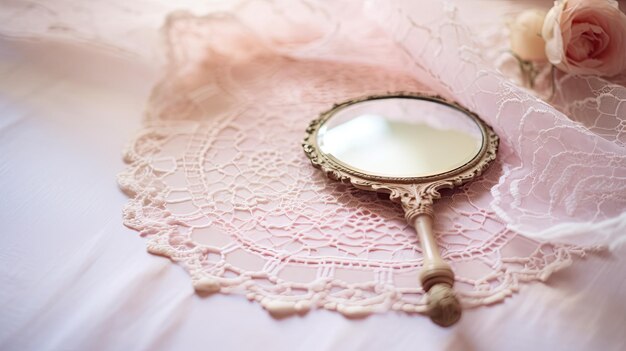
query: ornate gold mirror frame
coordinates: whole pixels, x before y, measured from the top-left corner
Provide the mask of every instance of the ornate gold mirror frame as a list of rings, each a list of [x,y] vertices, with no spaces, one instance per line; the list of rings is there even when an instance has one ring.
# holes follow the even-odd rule
[[[402,202],[406,220],[416,229],[423,253],[423,266],[420,276],[421,284],[428,297],[428,308],[431,319],[440,326],[449,326],[457,322],[461,315],[461,306],[453,291],[454,274],[450,266],[442,259],[432,230],[433,216],[432,201],[441,197],[439,190],[459,186],[478,177],[496,157],[499,139],[493,130],[474,113],[457,103],[448,101],[442,97],[413,93],[395,93],[383,95],[377,95],[354,99],[335,105],[310,123],[302,146],[313,166],[322,170],[329,178],[350,184],[361,189],[388,193],[391,200]],[[412,98],[430,101],[446,105],[461,111],[476,122],[482,133],[482,145],[474,158],[464,165],[451,171],[430,176],[420,177],[387,177],[368,174],[360,170],[354,169],[330,155],[321,152],[318,142],[318,133],[326,121],[345,107],[361,102],[386,98]]]

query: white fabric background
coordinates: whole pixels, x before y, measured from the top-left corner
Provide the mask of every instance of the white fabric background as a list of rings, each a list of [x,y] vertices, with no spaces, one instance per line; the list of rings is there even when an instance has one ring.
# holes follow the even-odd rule
[[[128,198],[116,188],[115,177],[124,167],[120,152],[137,128],[150,89],[159,77],[159,68],[94,49],[53,42],[28,42],[3,39],[0,46],[0,253],[0,350],[247,350],[397,350],[420,349],[445,350],[626,350],[626,337],[623,332],[626,321],[626,247],[616,249],[612,255],[591,256],[552,276],[547,284],[532,284],[501,304],[466,311],[460,323],[451,329],[439,329],[427,317],[390,313],[352,321],[329,311],[313,311],[304,316],[276,320],[260,307],[240,296],[216,295],[202,298],[194,293],[186,272],[166,259],[147,254],[141,237],[121,224],[121,208]]]

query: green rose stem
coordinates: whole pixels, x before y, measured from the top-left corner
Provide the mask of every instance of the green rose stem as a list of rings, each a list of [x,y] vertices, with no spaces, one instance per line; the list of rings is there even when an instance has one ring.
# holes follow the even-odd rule
[[[517,60],[524,82],[524,86],[528,86],[530,89],[534,89],[536,79],[541,72],[537,68],[534,62],[529,60],[523,60],[517,55],[513,52],[509,50],[508,52]],[[556,67],[552,64],[550,70],[550,77],[551,91],[550,96],[545,100],[548,102],[552,102],[556,95]]]
[[[555,97],[556,93],[556,68],[555,66],[551,66],[551,93],[548,99],[547,100],[548,102],[552,102]]]
[[[532,90],[534,87],[536,78],[540,72],[537,69],[532,61],[522,59],[516,54],[512,51],[508,51],[518,62],[521,73],[524,80],[524,85],[530,87]]]

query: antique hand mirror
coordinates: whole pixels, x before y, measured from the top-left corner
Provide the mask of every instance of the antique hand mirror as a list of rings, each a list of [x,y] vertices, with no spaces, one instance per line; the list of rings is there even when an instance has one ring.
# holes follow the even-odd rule
[[[458,186],[480,175],[495,158],[498,144],[498,136],[478,116],[458,104],[447,101],[441,97],[418,94],[399,93],[386,95],[374,96],[348,101],[337,105],[310,123],[303,145],[304,150],[314,166],[319,168],[332,179],[350,183],[358,188],[389,193],[391,199],[401,202],[407,221],[415,227],[422,247],[424,262],[420,277],[422,286],[427,293],[430,317],[437,325],[448,326],[454,324],[461,317],[461,307],[453,291],[454,274],[450,266],[442,260],[432,229],[433,213],[432,202],[441,196],[437,190]]]

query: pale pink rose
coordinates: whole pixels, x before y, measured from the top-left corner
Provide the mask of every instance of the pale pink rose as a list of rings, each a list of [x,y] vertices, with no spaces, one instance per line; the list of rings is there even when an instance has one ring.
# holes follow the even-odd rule
[[[510,25],[510,39],[511,49],[517,56],[523,60],[538,61],[546,61],[545,48],[545,42],[541,35],[542,28],[546,12],[541,10],[532,9],[521,12]]]
[[[563,71],[581,75],[588,74],[604,76],[611,76],[626,71],[626,15],[619,10],[617,1],[611,0],[565,0],[563,1],[556,1],[554,7],[547,13],[542,30],[542,35],[546,43],[546,55],[551,63]]]

